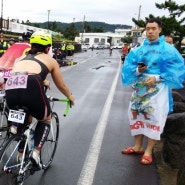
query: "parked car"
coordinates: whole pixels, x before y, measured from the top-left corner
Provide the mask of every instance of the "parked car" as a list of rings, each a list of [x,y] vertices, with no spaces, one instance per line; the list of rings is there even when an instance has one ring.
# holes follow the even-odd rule
[[[82,44],[81,47],[82,52],[83,51],[87,51],[89,48],[89,44]]]
[[[102,45],[99,43],[95,43],[91,46],[95,49],[103,49]]]
[[[109,49],[110,48],[110,44],[108,43],[106,44],[104,44],[104,49]]]
[[[110,44],[108,43],[104,44],[106,43],[96,43],[91,46],[95,49],[106,49],[110,48]]]
[[[123,45],[123,43],[120,43],[111,47],[114,49],[122,49]]]

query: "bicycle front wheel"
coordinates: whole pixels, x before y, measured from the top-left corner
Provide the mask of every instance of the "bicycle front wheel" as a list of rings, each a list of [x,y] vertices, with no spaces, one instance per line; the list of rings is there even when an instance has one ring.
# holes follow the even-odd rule
[[[45,169],[46,170],[51,164],[55,154],[57,146],[59,134],[59,119],[57,113],[53,112],[51,116],[52,116],[51,122],[50,131],[46,140],[42,148],[41,153],[41,160],[43,165],[43,169]]]

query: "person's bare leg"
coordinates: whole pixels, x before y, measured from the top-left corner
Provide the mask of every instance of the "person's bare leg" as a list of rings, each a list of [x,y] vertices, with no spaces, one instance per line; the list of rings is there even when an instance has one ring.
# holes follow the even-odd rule
[[[133,147],[134,150],[137,151],[143,151],[143,137],[145,136],[141,135],[136,135],[135,138],[135,143]]]
[[[148,141],[147,146],[145,152],[143,156],[148,156],[152,157],[152,155],[153,149],[157,141],[153,139],[149,138],[148,137]],[[144,159],[142,159],[142,163],[148,164],[150,162],[148,160]]]

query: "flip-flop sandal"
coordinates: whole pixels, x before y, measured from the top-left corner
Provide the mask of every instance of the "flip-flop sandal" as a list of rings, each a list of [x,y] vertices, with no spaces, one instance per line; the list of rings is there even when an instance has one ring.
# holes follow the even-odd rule
[[[152,164],[153,160],[152,156],[145,156],[143,155],[141,159],[141,164],[145,165],[149,165]]]
[[[124,154],[133,154],[140,155],[144,154],[144,151],[136,151],[132,148],[134,147],[129,147],[127,148],[122,150],[121,153]]]

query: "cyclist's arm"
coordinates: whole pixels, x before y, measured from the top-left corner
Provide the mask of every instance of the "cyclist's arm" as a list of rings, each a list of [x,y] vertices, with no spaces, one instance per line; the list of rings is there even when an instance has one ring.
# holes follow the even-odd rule
[[[57,61],[56,61],[53,59],[52,61],[51,74],[53,80],[58,89],[70,100],[72,105],[74,105],[74,98],[70,91],[69,90],[68,86],[66,84],[63,79],[62,74],[58,65]]]

